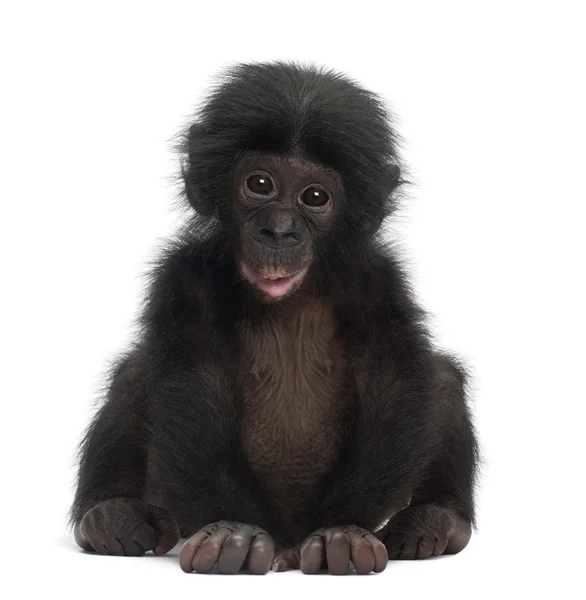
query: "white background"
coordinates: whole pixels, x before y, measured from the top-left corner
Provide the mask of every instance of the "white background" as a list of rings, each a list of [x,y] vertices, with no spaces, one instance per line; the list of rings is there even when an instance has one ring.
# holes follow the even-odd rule
[[[66,598],[189,597],[237,592],[289,598],[378,593],[383,598],[452,598],[556,592],[566,598],[582,596],[585,587],[578,571],[584,551],[584,442],[584,231],[586,119],[584,18],[579,2],[302,2],[251,2],[3,2],[0,14],[0,232],[2,345],[0,593],[26,598],[42,593]],[[388,99],[395,112],[415,184],[392,234],[400,240],[422,302],[433,314],[438,343],[461,353],[475,372],[474,406],[485,457],[479,500],[479,531],[462,555],[421,562],[393,563],[380,576],[336,578],[295,573],[229,577],[184,575],[177,565],[177,548],[170,557],[119,558],[85,555],[76,548],[65,524],[72,493],[75,446],[90,416],[107,361],[127,343],[141,296],[143,273],[161,238],[175,229],[179,214],[171,211],[177,189],[172,181],[178,167],[171,140],[186,122],[218,69],[235,61],[273,58],[313,61],[343,70]]]

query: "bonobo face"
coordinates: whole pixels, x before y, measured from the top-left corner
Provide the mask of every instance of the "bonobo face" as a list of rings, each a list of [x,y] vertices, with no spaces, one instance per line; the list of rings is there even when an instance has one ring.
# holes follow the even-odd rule
[[[321,237],[330,229],[342,191],[341,181],[336,173],[303,158],[254,153],[245,156],[239,164],[235,193],[236,199],[235,208],[240,228],[238,256],[240,272],[245,280],[258,291],[263,299],[275,301],[290,295],[301,285],[311,264]]]

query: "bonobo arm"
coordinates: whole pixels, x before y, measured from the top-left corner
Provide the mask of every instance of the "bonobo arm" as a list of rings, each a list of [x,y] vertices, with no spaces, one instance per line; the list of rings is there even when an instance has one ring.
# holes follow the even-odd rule
[[[146,381],[143,356],[139,350],[135,350],[119,360],[112,370],[106,400],[92,421],[81,444],[77,489],[71,513],[72,523],[77,524],[88,510],[100,501],[119,496],[141,498],[144,491],[146,470],[147,444],[145,421],[147,416]]]
[[[179,529],[165,509],[148,504],[141,499],[144,493],[147,455],[147,384],[145,360],[139,348],[120,359],[112,371],[106,401],[93,420],[82,442],[77,490],[71,514],[76,542],[82,548],[103,554],[140,555],[149,549],[161,554],[171,549],[179,540]]]

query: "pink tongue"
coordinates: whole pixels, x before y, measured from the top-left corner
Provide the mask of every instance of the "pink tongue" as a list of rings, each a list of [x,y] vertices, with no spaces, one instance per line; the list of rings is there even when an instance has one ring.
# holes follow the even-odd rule
[[[289,290],[294,282],[294,276],[289,276],[273,280],[260,277],[255,281],[256,286],[268,295],[274,298],[285,295]]]

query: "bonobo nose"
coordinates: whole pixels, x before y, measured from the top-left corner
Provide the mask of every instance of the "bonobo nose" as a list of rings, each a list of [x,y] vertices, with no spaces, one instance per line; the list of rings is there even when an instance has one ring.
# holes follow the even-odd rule
[[[255,230],[252,237],[265,245],[280,248],[292,247],[301,243],[307,238],[307,228],[303,220],[295,213],[289,210],[272,210],[268,209],[257,216],[257,220]]]

